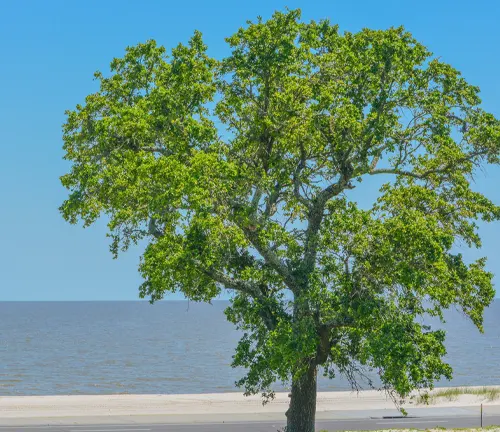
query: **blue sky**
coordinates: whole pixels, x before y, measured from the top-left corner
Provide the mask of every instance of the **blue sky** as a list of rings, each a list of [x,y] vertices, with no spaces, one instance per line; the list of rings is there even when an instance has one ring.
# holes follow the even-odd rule
[[[94,70],[107,71],[111,58],[123,55],[124,47],[153,38],[170,49],[179,42],[185,42],[196,28],[201,31],[212,55],[219,58],[228,52],[223,38],[229,36],[248,19],[261,15],[266,18],[275,10],[300,7],[306,20],[329,18],[344,30],[356,31],[363,27],[385,28],[402,24],[434,53],[460,70],[469,81],[482,89],[483,107],[500,117],[500,33],[497,27],[500,5],[497,0],[468,1],[464,0],[376,1],[371,0],[287,1],[256,0],[245,2],[190,0],[181,2],[113,0],[76,2],[49,0],[45,1],[3,0],[0,4],[0,80],[2,87],[0,98],[0,204],[0,300],[136,300],[140,281],[137,271],[139,250],[132,251],[112,261],[105,235],[105,223],[100,223],[86,230],[65,223],[57,211],[66,194],[58,179],[69,167],[62,157],[61,125],[64,121],[64,111],[73,107],[97,87],[92,78]],[[500,275],[500,256],[497,252],[500,224],[480,227],[485,243],[481,254],[489,256],[489,269]],[[500,203],[500,168],[489,168],[478,175],[476,188]],[[469,253],[471,258],[479,254]]]

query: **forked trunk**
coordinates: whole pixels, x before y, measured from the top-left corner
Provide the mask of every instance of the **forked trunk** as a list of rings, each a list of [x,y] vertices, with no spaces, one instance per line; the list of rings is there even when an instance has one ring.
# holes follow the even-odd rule
[[[317,391],[317,366],[312,366],[296,381],[292,382],[291,399],[289,408],[287,412],[287,427],[286,432],[314,432],[315,428],[316,399]]]

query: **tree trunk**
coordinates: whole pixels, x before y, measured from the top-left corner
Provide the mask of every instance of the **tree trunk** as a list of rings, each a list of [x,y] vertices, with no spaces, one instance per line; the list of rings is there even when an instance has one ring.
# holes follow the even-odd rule
[[[287,427],[286,432],[314,432],[315,428],[316,399],[317,393],[317,367],[312,365],[297,381],[292,382],[291,400],[289,408],[287,412]]]

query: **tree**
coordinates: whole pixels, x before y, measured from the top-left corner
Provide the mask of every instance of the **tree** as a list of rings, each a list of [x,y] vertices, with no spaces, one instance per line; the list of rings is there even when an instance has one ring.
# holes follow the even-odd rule
[[[414,389],[429,388],[439,377],[451,377],[451,367],[444,362],[444,332],[420,324],[423,314],[442,317],[442,310],[456,305],[481,331],[483,310],[493,300],[492,274],[485,270],[485,258],[467,263],[455,246],[480,248],[476,220],[499,220],[500,208],[469,185],[477,169],[500,161],[500,122],[479,107],[478,88],[468,84],[456,69],[436,59],[403,28],[342,33],[328,21],[303,23],[297,10],[275,13],[270,20],[251,22],[227,39],[232,53],[220,61],[209,57],[200,33],[196,32],[187,45],[179,45],[169,54],[153,41],[127,48],[124,57],[112,60],[110,77],[96,72],[101,88],[68,114],[64,129],[64,148],[72,169],[61,180],[71,193],[60,209],[66,221],[91,225],[101,214],[108,217],[113,255],[142,240],[148,242],[139,266],[144,280],[139,294],[154,301],[178,290],[191,300],[209,302],[225,290],[231,291],[231,304],[226,311],[227,318],[244,332],[233,361],[248,371],[238,384],[249,394],[260,393],[270,398],[275,381],[291,382],[291,400],[287,416],[288,432],[314,431],[317,373],[345,375],[357,387],[365,369],[379,370],[381,385],[399,402]],[[367,204],[352,200],[353,189],[382,177],[380,192]]]

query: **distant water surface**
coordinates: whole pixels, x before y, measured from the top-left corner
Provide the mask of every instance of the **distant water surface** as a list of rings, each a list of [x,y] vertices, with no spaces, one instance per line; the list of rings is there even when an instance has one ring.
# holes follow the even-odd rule
[[[210,305],[182,302],[164,301],[153,305],[143,302],[0,302],[0,395],[106,394],[125,393],[151,394],[158,393],[204,393],[237,391],[233,383],[243,375],[243,370],[230,368],[231,358],[240,335],[225,318],[223,310],[229,303],[220,301]],[[448,359],[454,368],[454,380],[441,385],[500,385],[500,301],[497,300],[485,313],[485,334],[480,334],[469,321],[456,311],[447,312],[446,319]],[[341,378],[333,380],[320,379],[319,389],[325,391],[349,389],[349,385]]]

